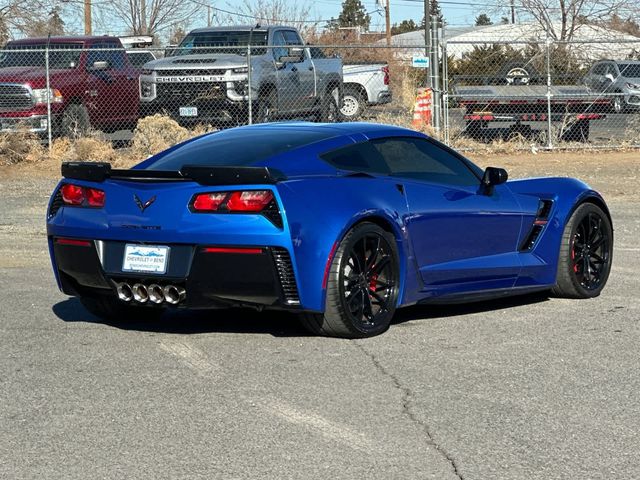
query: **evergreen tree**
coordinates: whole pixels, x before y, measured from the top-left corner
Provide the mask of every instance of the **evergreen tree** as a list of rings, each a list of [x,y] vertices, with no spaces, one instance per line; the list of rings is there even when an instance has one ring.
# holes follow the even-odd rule
[[[475,24],[477,26],[485,26],[492,25],[493,23],[490,18],[489,16],[484,13],[483,13],[476,17]]]
[[[364,31],[368,31],[371,19],[364,6],[360,0],[345,0],[342,5],[342,11],[338,17],[337,24],[338,27],[360,27]]]
[[[404,20],[399,24],[394,24],[391,28],[391,35],[395,35],[415,31],[421,28],[415,23],[413,19]]]

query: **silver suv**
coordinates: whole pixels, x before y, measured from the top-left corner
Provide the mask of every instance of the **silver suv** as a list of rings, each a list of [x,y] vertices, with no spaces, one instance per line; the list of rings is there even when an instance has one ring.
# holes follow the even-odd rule
[[[613,108],[616,113],[623,113],[625,110],[633,108],[635,109],[640,108],[640,61],[628,60],[604,60],[595,63],[585,77],[583,82],[592,90],[599,93],[610,94]]]

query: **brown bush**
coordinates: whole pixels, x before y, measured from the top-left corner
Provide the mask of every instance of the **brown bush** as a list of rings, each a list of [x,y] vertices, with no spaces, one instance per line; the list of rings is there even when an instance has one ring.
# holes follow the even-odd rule
[[[36,162],[45,158],[46,154],[38,136],[28,131],[18,131],[16,132],[6,133],[0,134],[0,165],[9,165],[24,162]]]
[[[211,126],[198,126],[192,130],[187,129],[181,126],[175,121],[167,116],[156,114],[139,120],[133,135],[132,145],[129,159],[134,162],[141,161],[150,156],[195,136],[214,130]]]

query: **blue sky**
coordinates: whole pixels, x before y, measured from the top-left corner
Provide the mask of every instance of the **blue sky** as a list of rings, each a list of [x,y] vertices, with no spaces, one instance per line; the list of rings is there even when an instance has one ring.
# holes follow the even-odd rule
[[[424,8],[423,2],[410,0],[390,0],[391,19],[392,23],[398,23],[405,19],[413,19],[416,23],[420,22],[423,16]],[[475,23],[475,17],[483,12],[482,7],[476,7],[470,4],[464,5],[447,5],[441,4],[446,22],[450,25],[469,25]],[[326,19],[338,16],[342,8],[342,0],[313,0],[317,18]],[[380,8],[380,13],[371,13],[371,30],[384,30],[384,13],[375,1],[376,0],[361,0],[368,12],[374,12]],[[499,19],[499,15],[493,14],[498,18],[494,18],[494,22]]]

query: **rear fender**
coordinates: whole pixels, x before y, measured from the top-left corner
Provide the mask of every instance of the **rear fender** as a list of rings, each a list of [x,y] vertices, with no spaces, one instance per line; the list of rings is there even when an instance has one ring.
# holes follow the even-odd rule
[[[310,178],[288,181],[278,185],[291,234],[292,253],[301,302],[304,308],[315,311],[324,311],[325,300],[324,274],[334,248],[352,227],[362,221],[371,220],[389,227],[396,240],[400,257],[400,286],[399,305],[414,301],[417,277],[411,258],[408,241],[401,222],[407,210],[405,199],[392,182],[377,178],[342,177],[333,179],[329,182],[326,178]]]

